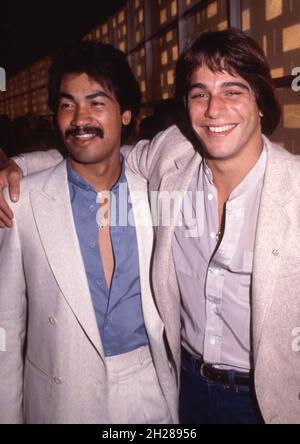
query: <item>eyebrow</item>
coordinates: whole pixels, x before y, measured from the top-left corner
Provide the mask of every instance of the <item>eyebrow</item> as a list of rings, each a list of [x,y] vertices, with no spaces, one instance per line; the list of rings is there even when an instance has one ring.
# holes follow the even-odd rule
[[[106,93],[102,91],[97,91],[97,92],[90,94],[85,97],[87,100],[91,100],[98,97],[103,97],[113,101],[112,97],[111,97]],[[75,101],[74,96],[72,96],[72,95],[62,91],[62,92],[59,93],[59,98],[66,98],[70,100]]]
[[[239,87],[248,91],[250,91],[249,87],[243,83],[239,82],[235,82],[231,81],[232,82],[225,82],[221,84],[221,88]],[[194,83],[190,85],[189,91],[195,88],[197,88],[207,90],[208,88],[209,87],[205,84],[200,82],[196,83]]]

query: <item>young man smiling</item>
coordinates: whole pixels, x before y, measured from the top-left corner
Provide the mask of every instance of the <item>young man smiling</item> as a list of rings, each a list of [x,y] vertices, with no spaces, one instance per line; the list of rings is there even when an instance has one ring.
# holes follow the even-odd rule
[[[185,216],[183,205],[177,205],[170,226],[157,226],[152,266],[153,287],[160,314],[163,320],[170,350],[181,376],[180,395],[180,414],[182,423],[257,423],[263,420],[268,423],[300,423],[300,401],[299,353],[293,345],[295,330],[299,325],[300,258],[298,245],[300,240],[300,167],[299,158],[272,142],[265,136],[273,133],[279,121],[280,109],[276,99],[269,67],[263,52],[253,40],[238,30],[205,33],[190,44],[180,57],[176,73],[176,95],[184,105],[188,119],[182,130],[172,127],[159,135],[151,144],[142,141],[127,155],[127,160],[133,170],[147,178],[149,191],[159,191],[159,196],[177,190],[183,195],[193,195],[198,191],[203,193],[203,218],[192,226]],[[20,174],[12,166],[0,175],[4,185]],[[179,218],[184,221],[181,227],[176,223]]]
[[[68,153],[67,160],[60,162],[56,167],[26,178],[22,183],[22,200],[14,206],[15,220],[13,228],[0,231],[0,253],[2,258],[0,268],[0,423],[168,423],[177,421],[177,390],[168,361],[163,335],[164,328],[153,301],[149,280],[149,271],[152,248],[152,229],[150,211],[139,211],[139,201],[135,199],[121,201],[119,188],[127,185],[130,191],[146,191],[146,183],[126,169],[124,160],[120,153],[121,138],[133,122],[139,107],[140,94],[138,86],[123,54],[112,46],[85,42],[69,50],[54,61],[50,71],[49,86],[49,105],[55,114],[57,125]],[[118,218],[115,226],[111,221],[111,205],[113,199],[126,216],[133,214],[135,224],[120,225]],[[104,204],[107,208],[100,219],[97,214]]]
[[[150,192],[159,190],[161,195],[174,190],[194,196],[197,191],[203,192],[203,218],[192,225],[185,216],[184,203],[177,210],[169,227],[161,226],[157,228],[152,274],[154,291],[172,353],[179,369],[181,362],[180,407],[181,423],[255,423],[263,421],[270,423],[300,423],[300,401],[299,354],[292,346],[295,327],[299,325],[299,310],[300,273],[296,264],[300,263],[298,244],[300,240],[299,158],[271,142],[265,135],[273,134],[280,117],[280,108],[276,99],[269,67],[263,52],[253,40],[238,30],[232,30],[205,33],[189,45],[179,59],[176,72],[176,94],[186,111],[187,121],[180,132],[177,127],[172,127],[161,134],[150,144],[142,142],[131,151],[127,159],[131,167],[148,179]],[[182,218],[182,227],[175,222]]]

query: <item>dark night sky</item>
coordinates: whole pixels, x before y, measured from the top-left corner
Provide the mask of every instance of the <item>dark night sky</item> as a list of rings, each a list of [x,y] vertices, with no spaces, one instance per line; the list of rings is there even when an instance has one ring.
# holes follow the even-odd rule
[[[28,0],[19,1],[11,0],[2,0],[0,8],[0,66],[5,68],[8,76],[12,75],[46,55],[52,53],[58,48],[69,44],[79,39],[91,29],[126,2],[125,0],[100,0],[96,1],[84,0],[65,1],[61,0],[42,0],[35,2]]]

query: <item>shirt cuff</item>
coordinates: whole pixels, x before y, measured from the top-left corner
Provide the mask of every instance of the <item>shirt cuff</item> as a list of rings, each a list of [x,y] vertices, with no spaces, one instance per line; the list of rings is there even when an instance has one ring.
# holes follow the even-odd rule
[[[23,154],[19,154],[21,155],[14,156],[10,159],[14,160],[14,161],[22,171],[23,175],[23,177],[26,177],[28,175],[28,171],[25,158]]]

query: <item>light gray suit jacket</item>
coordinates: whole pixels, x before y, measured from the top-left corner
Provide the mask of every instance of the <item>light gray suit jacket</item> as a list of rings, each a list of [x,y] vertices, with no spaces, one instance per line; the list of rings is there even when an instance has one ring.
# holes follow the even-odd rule
[[[267,149],[267,166],[261,199],[255,247],[252,286],[252,330],[256,394],[264,418],[267,423],[300,423],[300,229],[300,158],[292,155],[279,146],[272,144],[268,139],[264,138]],[[133,171],[143,176],[149,181],[149,191],[185,191],[201,161],[201,157],[182,134],[177,127],[173,126],[158,135],[149,146],[149,141],[140,141],[133,150],[127,150],[127,161]],[[172,223],[169,227],[158,226],[155,231],[155,247],[152,264],[152,274],[156,303],[165,327],[166,335],[177,372],[178,379],[180,363],[180,296],[171,249],[176,213]],[[33,153],[26,156],[27,167],[30,172],[52,165],[61,157],[56,151],[40,153],[38,157]]]
[[[271,143],[268,139],[264,138],[267,149],[267,165],[261,199],[255,245],[252,287],[252,329],[256,393],[263,416],[267,423],[300,423],[300,162],[299,157],[291,154],[281,147]],[[145,177],[149,182],[149,191],[185,192],[202,158],[175,125],[156,137],[149,146],[148,141],[141,141],[127,156],[127,161],[132,169]],[[180,296],[171,249],[172,238],[177,215],[175,213],[170,227],[159,226],[156,230],[155,250],[153,260],[153,285],[158,307],[165,326],[168,340],[178,371],[180,363]]]
[[[65,160],[55,167],[25,178],[21,185],[22,199],[12,207],[15,215],[13,228],[0,231],[0,423],[108,423],[106,373],[105,360],[73,219],[68,187]],[[126,174],[130,192],[139,191],[132,203],[135,218],[139,256],[143,314],[155,365],[161,387],[168,404],[173,421],[177,421],[177,400],[178,392],[167,356],[163,338],[164,326],[155,306],[150,288],[149,274],[153,237],[150,211],[147,205],[146,181],[127,170]],[[62,157],[52,153],[52,160],[48,158],[48,163],[56,163]]]

